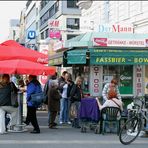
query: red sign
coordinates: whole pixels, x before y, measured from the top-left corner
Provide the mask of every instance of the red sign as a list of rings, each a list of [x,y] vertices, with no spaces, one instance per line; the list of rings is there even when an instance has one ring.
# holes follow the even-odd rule
[[[59,20],[55,19],[50,19],[48,22],[49,29],[50,28],[59,28],[60,24]]]
[[[102,46],[107,46],[107,38],[94,38],[94,41],[95,45]]]
[[[94,38],[93,41],[93,46],[115,46],[130,47],[148,47],[148,39],[122,39],[118,38],[120,39],[108,38]]]
[[[53,38],[60,39],[61,37],[61,32],[59,30],[55,30],[51,29],[49,31],[49,36],[52,40]]]

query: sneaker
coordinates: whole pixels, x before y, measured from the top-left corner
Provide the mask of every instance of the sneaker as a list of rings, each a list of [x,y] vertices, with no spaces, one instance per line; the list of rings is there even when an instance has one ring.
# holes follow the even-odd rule
[[[9,133],[5,131],[5,132],[0,133],[0,135],[6,134]]]
[[[64,124],[62,123],[64,122],[60,121],[60,125]]]
[[[69,120],[67,123],[67,124],[71,125],[72,124]]]

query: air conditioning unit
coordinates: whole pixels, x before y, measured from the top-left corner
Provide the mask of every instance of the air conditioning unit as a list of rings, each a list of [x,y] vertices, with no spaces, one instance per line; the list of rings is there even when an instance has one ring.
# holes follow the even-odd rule
[[[92,0],[84,0],[86,1],[81,0],[79,1],[78,1],[77,5],[78,5],[80,9],[85,9],[86,10],[90,8],[93,2]]]

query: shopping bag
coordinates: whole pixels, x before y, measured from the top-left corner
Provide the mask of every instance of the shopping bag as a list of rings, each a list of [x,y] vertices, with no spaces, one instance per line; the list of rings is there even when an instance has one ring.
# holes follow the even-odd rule
[[[72,103],[70,107],[70,118],[72,119],[77,118],[77,111],[75,103]]]

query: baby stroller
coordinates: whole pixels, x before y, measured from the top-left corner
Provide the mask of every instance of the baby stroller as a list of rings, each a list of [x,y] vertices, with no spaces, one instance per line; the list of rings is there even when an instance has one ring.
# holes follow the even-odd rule
[[[95,98],[83,98],[81,101],[80,111],[79,112],[79,116],[81,124],[81,132],[86,133],[87,129],[94,130],[94,133],[100,133],[100,121],[99,123],[100,117],[100,112],[97,102]]]

